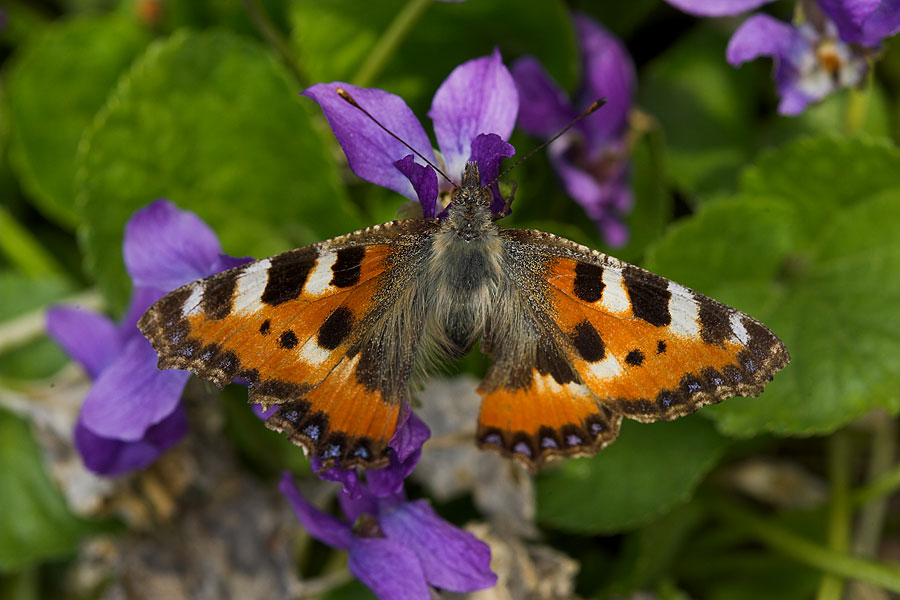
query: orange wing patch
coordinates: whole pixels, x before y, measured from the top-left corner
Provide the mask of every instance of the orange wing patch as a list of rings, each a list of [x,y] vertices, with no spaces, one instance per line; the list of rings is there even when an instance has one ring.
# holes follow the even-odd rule
[[[159,368],[187,369],[221,387],[240,377],[250,384],[250,402],[284,406],[266,422],[269,427],[283,432],[310,453],[323,459],[325,468],[338,461],[344,467],[359,465],[370,468],[387,463],[387,444],[395,431],[400,403],[386,401],[357,371],[360,355],[354,351],[358,325],[370,309],[391,250],[386,244],[335,249],[308,247],[245,265],[183,287],[162,298],[148,310],[138,325],[159,353]]]
[[[746,315],[670,281],[630,265],[598,265],[555,257],[549,264],[549,300],[555,310],[555,321],[570,340],[573,367],[604,406],[616,413],[641,421],[669,420],[735,395],[755,396],[761,392],[774,373],[788,363],[789,357],[781,341],[763,325]]]
[[[489,390],[483,385],[478,391],[483,397],[479,418],[477,438],[480,447],[492,449],[521,462],[533,472],[548,460],[559,457],[592,455],[614,440],[618,434],[621,417],[598,405],[596,398],[586,386],[570,382],[561,384],[551,374],[543,375],[536,372],[527,387],[517,389],[499,388]]]

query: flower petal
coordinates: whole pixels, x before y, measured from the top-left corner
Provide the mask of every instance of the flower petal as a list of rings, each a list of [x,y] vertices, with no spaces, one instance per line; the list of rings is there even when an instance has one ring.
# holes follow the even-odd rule
[[[540,62],[534,57],[528,56],[517,60],[511,67],[511,72],[517,87],[519,98],[518,126],[531,135],[542,138],[548,138],[558,132],[577,116],[577,112],[570,105],[566,94],[546,72]]]
[[[372,495],[365,492],[365,485],[358,488],[364,492],[358,495],[353,495],[344,490],[338,493],[338,501],[342,512],[349,523],[355,524],[357,520],[361,515],[366,514],[377,516],[378,512],[378,500]]]
[[[147,467],[174,444],[187,434],[188,424],[183,408],[179,405],[173,412],[160,422],[148,429],[144,438],[136,441],[127,442],[98,436],[86,427],[80,418],[76,424],[74,435],[75,445],[86,467],[93,472],[107,476],[116,476],[130,471]]]
[[[408,405],[404,404],[398,427],[388,444],[396,453],[398,460],[404,461],[416,452],[420,451],[424,443],[430,436],[430,429],[411,409]]]
[[[868,46],[877,46],[881,40],[894,34],[900,29],[900,0],[819,0],[818,4],[822,10],[837,26],[841,39],[848,43],[858,43]]]
[[[438,89],[428,115],[433,120],[436,137],[450,177],[457,182],[472,151],[471,144],[477,135],[483,133],[494,133],[507,140],[514,127],[519,105],[517,89],[511,75],[503,63],[499,50],[495,49],[492,55],[471,60],[456,67]]]
[[[106,317],[89,310],[62,306],[50,308],[47,312],[46,323],[48,335],[56,341],[70,357],[79,363],[92,379],[96,379],[99,375],[117,356],[122,346],[122,341],[115,325]]]
[[[282,475],[279,485],[279,489],[289,501],[300,522],[312,537],[334,548],[347,549],[350,545],[352,537],[350,526],[333,516],[321,511],[309,503],[298,490],[291,474],[285,470]]]
[[[777,57],[786,60],[790,53],[792,45],[796,42],[798,34],[794,28],[790,25],[767,15],[759,14],[750,17],[737,29],[730,39],[726,52],[727,61],[734,66],[761,56],[768,56]]]
[[[430,591],[418,559],[414,551],[384,538],[353,538],[349,551],[348,569],[363,583],[373,591],[379,600],[429,600],[431,596]]]
[[[478,163],[480,176],[482,185],[486,185],[497,177],[500,171],[500,167],[503,160],[515,155],[515,148],[495,134],[479,134],[472,143],[472,153],[468,160]],[[494,183],[491,187],[492,194],[491,211],[498,216],[506,216],[509,212],[509,203],[501,194],[498,183]]]
[[[360,481],[357,472],[355,468],[343,469],[337,466],[323,471],[323,467],[322,459],[318,457],[313,457],[309,460],[311,469],[320,480],[341,483],[343,488],[343,492],[348,494],[355,499],[360,497],[366,493],[364,486]]]
[[[671,5],[687,13],[697,16],[715,17],[737,15],[755,9],[774,0],[665,0]]]
[[[126,225],[123,252],[126,267],[133,280],[135,286],[158,289],[167,292],[189,282],[212,274],[212,267],[218,260],[221,250],[217,236],[209,226],[193,213],[181,210],[167,200],[159,200],[135,213]]]
[[[380,520],[382,530],[389,539],[409,549],[418,557],[428,583],[439,588],[460,592],[481,589],[492,586],[496,583],[497,577],[490,569],[490,547],[471,534],[455,527],[438,516],[426,501],[419,500],[414,502],[404,503],[382,513]]]
[[[431,161],[435,162],[433,151],[428,137],[418,120],[402,98],[379,89],[362,88],[339,82],[313,85],[302,93],[319,103],[331,128],[342,148],[354,173],[363,179],[395,191],[411,199],[416,199],[414,188],[408,179],[393,164],[409,154],[409,149],[383,130],[361,111],[344,101],[336,92],[336,88],[343,88],[366,110],[391,131]]]
[[[588,148],[592,151],[612,139],[621,137],[627,125],[628,114],[631,108],[636,79],[634,64],[625,46],[618,38],[592,19],[579,13],[574,13],[573,18],[579,38],[579,46],[581,50],[584,90],[575,106],[582,110],[601,97],[606,99],[604,106],[598,111],[578,124],[579,129],[585,133]]]
[[[409,179],[415,191],[423,211],[423,218],[434,218],[436,213],[438,186],[437,173],[429,166],[423,166],[415,162],[415,155],[409,154],[403,158],[393,163],[396,169]]]
[[[157,370],[157,357],[149,342],[141,336],[135,336],[128,341],[118,357],[104,370],[88,392],[82,407],[81,418],[85,427],[101,437],[126,441],[136,441],[144,438],[148,429],[168,417],[177,406],[189,373],[176,370]]]

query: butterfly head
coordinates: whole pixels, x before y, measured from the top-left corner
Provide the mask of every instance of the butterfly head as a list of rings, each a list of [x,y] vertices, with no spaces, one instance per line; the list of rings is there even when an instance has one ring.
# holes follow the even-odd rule
[[[445,226],[454,232],[460,238],[466,242],[470,242],[479,238],[489,231],[495,231],[494,219],[491,209],[492,194],[489,188],[481,185],[479,168],[476,162],[468,162],[464,170],[461,184],[453,189],[451,197],[451,202],[445,221]]]

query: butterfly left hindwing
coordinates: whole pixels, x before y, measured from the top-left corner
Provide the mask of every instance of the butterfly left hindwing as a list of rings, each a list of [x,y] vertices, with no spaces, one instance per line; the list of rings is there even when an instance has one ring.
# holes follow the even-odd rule
[[[289,438],[328,465],[375,467],[387,462],[387,443],[394,434],[401,404],[407,400],[405,386],[417,340],[417,314],[404,290],[414,277],[423,240],[434,228],[433,222],[409,220],[385,224],[232,269],[175,290],[151,306],[138,324],[159,355],[159,368],[187,369],[221,387],[238,377],[249,383],[250,402],[282,406],[267,422],[268,427],[285,432]],[[395,312],[402,312],[408,332],[384,331],[395,326]]]

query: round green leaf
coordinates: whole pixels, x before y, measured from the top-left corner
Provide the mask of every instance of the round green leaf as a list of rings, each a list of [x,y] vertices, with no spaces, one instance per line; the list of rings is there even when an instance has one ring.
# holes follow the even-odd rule
[[[123,306],[129,289],[121,255],[123,227],[133,212],[160,197],[167,197],[181,207],[196,212],[217,231],[226,254],[262,257],[353,230],[362,224],[339,182],[337,170],[327,152],[331,146],[311,123],[311,101],[301,98],[274,58],[255,44],[224,33],[195,33],[184,31],[151,46],[126,75],[88,134],[80,158],[80,208],[85,225],[83,238],[88,267],[113,306]]]
[[[544,524],[576,533],[591,534],[612,533],[635,528],[688,499],[696,486],[710,469],[717,463],[728,442],[707,421],[692,416],[667,423],[642,424],[624,421],[619,438],[594,458],[568,460],[557,469],[537,478],[538,519]]]
[[[150,36],[134,19],[131,12],[122,11],[108,16],[75,18],[46,27],[41,34],[31,37],[16,55],[8,73],[7,102],[10,126],[12,162],[30,197],[47,216],[66,226],[74,226],[77,222],[75,203],[75,164],[78,144],[84,131],[103,104],[119,76],[147,44]]]

